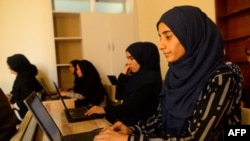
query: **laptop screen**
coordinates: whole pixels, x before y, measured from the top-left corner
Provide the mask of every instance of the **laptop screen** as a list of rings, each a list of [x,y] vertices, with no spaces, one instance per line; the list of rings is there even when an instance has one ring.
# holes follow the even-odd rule
[[[117,79],[115,75],[108,75],[108,78],[109,80],[112,85],[116,85],[117,81]]]
[[[63,97],[61,96],[60,91],[58,87],[54,81],[53,80],[53,84],[57,92],[59,97],[63,104],[65,110],[68,115],[70,115],[67,107],[65,102],[64,101]]]
[[[62,135],[59,129],[54,121],[42,103],[38,97],[34,91],[28,98],[23,101],[33,114],[37,121],[39,126],[40,126],[50,139],[50,140],[57,141],[61,140],[61,137]]]

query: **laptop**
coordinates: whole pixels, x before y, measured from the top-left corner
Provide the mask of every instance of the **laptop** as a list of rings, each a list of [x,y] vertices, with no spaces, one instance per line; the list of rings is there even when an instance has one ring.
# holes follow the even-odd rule
[[[58,93],[49,91],[49,89],[46,83],[45,84],[45,80],[42,78],[41,77],[40,82],[42,86],[44,91],[43,90],[43,94],[44,94],[50,98],[48,99],[54,100],[55,99],[59,99]]]
[[[24,101],[24,102],[27,107],[31,112],[33,116],[36,120],[39,126],[44,132],[51,141],[93,141],[94,136],[98,134],[100,132],[101,128],[98,128],[91,131],[74,134],[63,136],[60,130],[51,116],[37,95],[33,90],[32,94],[27,97]]]
[[[117,79],[115,75],[109,75],[107,76],[109,80],[112,85],[116,85],[118,80]]]
[[[53,84],[56,90],[59,95],[61,101],[64,107],[64,111],[66,115],[68,121],[71,122],[76,122],[80,121],[91,120],[105,117],[105,114],[93,114],[89,116],[83,114],[86,112],[87,112],[88,108],[87,107],[83,107],[67,108],[66,104],[63,97],[60,94],[59,88],[58,87],[54,81]]]

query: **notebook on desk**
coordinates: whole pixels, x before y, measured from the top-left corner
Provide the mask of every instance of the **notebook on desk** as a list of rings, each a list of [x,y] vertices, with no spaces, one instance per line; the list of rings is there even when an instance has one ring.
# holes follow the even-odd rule
[[[45,107],[42,103],[38,96],[37,96],[36,92],[32,92],[32,94],[25,99],[24,102],[27,107],[31,112],[33,116],[36,120],[39,126],[44,132],[50,140],[55,141],[93,141],[94,136],[98,134],[100,132],[101,128],[95,129],[91,131],[74,134],[63,136],[60,130],[53,119],[50,115]]]
[[[66,115],[68,121],[71,122],[76,122],[80,121],[91,120],[95,119],[102,118],[106,115],[104,114],[95,114],[88,116],[83,114],[89,109],[85,107],[68,108],[67,107],[63,97],[60,94],[59,88],[58,87],[54,81],[53,84],[56,90],[59,95],[61,101],[64,107],[64,111]]]

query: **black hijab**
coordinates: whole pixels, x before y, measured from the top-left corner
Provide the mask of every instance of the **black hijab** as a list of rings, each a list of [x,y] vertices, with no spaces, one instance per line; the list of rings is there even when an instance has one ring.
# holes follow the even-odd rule
[[[77,60],[74,60],[70,61],[70,65],[71,63],[74,68],[74,73],[73,71],[74,79],[74,84],[73,89],[75,93],[80,93],[82,85],[81,87],[81,85],[80,81],[81,81],[78,76],[76,72],[77,71],[77,67],[76,67],[79,61],[80,60],[75,59]]]
[[[79,66],[83,75],[83,77],[84,79],[89,78],[98,78],[100,81],[100,77],[98,72],[94,65],[89,61],[87,60],[80,60],[78,63]]]
[[[176,62],[169,64],[169,69],[166,76],[163,89],[160,96],[163,120],[163,125],[166,130],[172,132],[170,133],[179,134],[185,130],[188,118],[193,114],[194,107],[197,101],[199,96],[203,90],[208,81],[209,77],[213,74],[220,68],[227,67],[224,63],[223,42],[222,38],[215,24],[208,18],[206,14],[202,12],[199,8],[191,6],[178,6],[180,7],[175,7],[163,14],[157,24],[157,29],[159,23],[162,22],[166,24],[172,31],[179,40],[185,49],[186,53],[185,56]]]
[[[72,73],[76,76],[74,77],[77,77],[77,73],[76,72],[77,68],[76,67],[79,61],[80,60],[75,59],[77,60],[74,60],[70,61],[70,65],[71,63],[74,68],[74,72]]]
[[[38,71],[35,65],[31,64],[27,58],[22,54],[15,54],[7,58],[7,64],[9,65],[10,69],[11,69],[18,73],[18,76],[24,75],[27,76],[36,76],[38,72]]]
[[[127,82],[127,86],[125,94],[124,101],[129,100],[132,96],[133,98],[134,91],[135,91],[142,86],[148,84],[153,83],[157,83],[159,87],[155,90],[156,96],[159,95],[160,90],[162,81],[161,77],[160,68],[160,61],[159,52],[157,46],[152,43],[148,42],[137,42],[132,44],[126,49],[132,56],[140,65],[140,69],[137,73],[133,73]]]
[[[100,104],[104,99],[105,94],[107,97],[107,93],[101,81],[101,79],[99,73],[95,67],[90,61],[86,60],[80,60],[78,63],[79,66],[83,75],[83,76],[79,78],[79,81],[81,85],[81,89],[80,93],[83,94],[90,103],[96,105],[100,105]]]

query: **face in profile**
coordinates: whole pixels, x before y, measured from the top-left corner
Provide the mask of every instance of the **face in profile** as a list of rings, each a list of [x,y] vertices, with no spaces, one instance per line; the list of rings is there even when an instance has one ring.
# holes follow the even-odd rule
[[[130,71],[134,73],[138,72],[140,68],[140,65],[133,57],[128,51],[126,51],[126,55],[128,60],[127,59],[127,64],[129,68]]]
[[[160,49],[163,53],[169,63],[172,63],[177,61],[185,55],[185,49],[182,45],[178,39],[171,30],[165,23],[161,22],[158,26],[158,32],[160,39],[159,47]]]
[[[72,74],[74,74],[75,69],[73,65],[71,63],[69,66],[69,72]]]
[[[11,69],[11,68],[8,64],[9,71],[10,69],[11,74],[17,75],[17,72]]]
[[[78,64],[77,63],[76,70],[77,68],[76,73],[78,77],[83,77],[82,71],[81,70]]]

